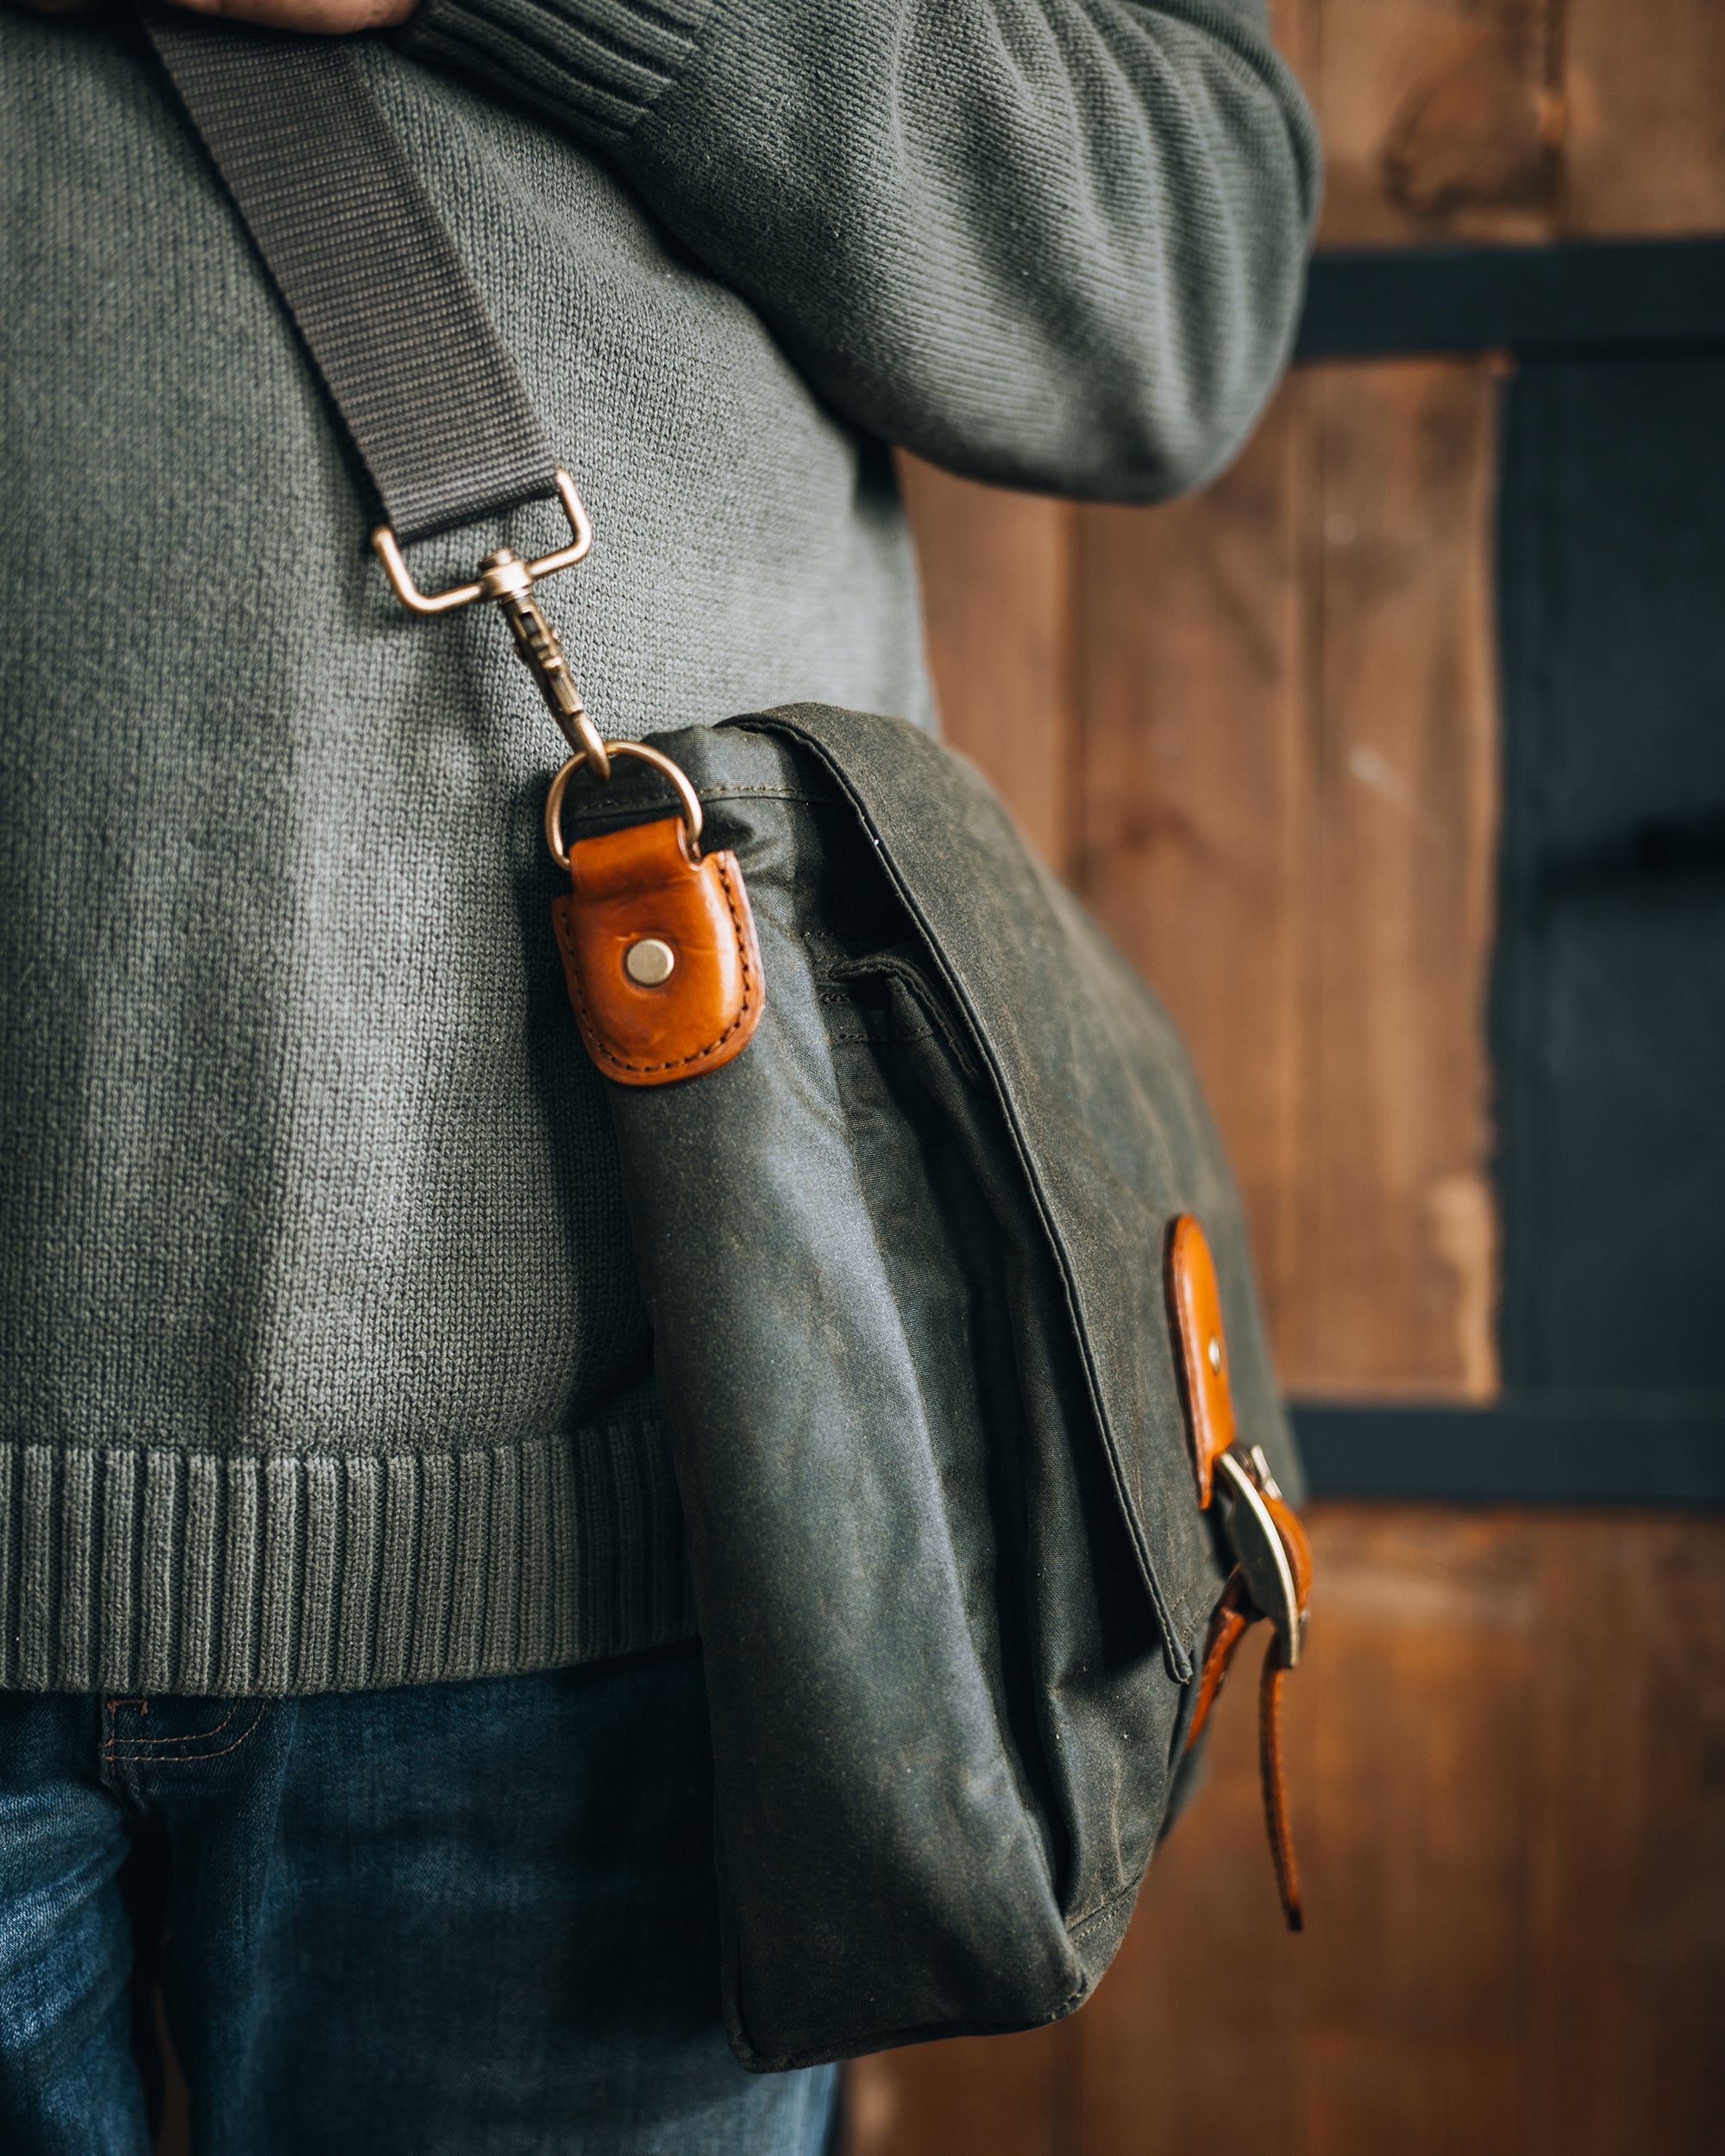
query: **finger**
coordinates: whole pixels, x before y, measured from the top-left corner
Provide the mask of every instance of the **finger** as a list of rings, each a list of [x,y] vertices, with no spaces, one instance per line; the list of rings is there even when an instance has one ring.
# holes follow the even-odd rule
[[[262,26],[317,34],[340,34],[396,26],[410,16],[417,0],[170,0],[170,3],[198,13]]]

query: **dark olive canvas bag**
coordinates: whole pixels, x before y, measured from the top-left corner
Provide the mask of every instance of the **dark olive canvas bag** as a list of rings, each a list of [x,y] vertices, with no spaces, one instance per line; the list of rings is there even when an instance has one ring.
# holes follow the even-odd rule
[[[768,996],[748,1050],[693,1083],[613,1090],[612,1103],[687,1526],[712,1716],[729,2031],[745,2064],[784,2067],[920,2037],[1021,2027],[1070,2011],[1107,1969],[1169,1810],[1208,1625],[1232,1563],[1198,1505],[1163,1272],[1170,1224],[1195,1213],[1216,1250],[1238,1418],[1289,1483],[1295,1472],[1260,1330],[1238,1200],[1195,1078],[1167,1016],[1062,887],[1039,868],[977,773],[904,722],[805,705],[655,738],[700,792],[712,843],[735,853],[751,899]],[[580,793],[579,831],[663,810],[656,778],[625,774]]]
[[[1239,1198],[1190,1065],[1168,1017],[1067,891],[1041,868],[976,771],[901,720],[803,704],[656,736],[647,746],[597,742],[530,591],[536,566],[494,555],[468,593],[498,600],[574,751],[556,782],[549,830],[573,881],[557,923],[581,1038],[616,1081],[608,1090],[689,1544],[712,1719],[726,2026],[745,2065],[783,2070],[913,2040],[1045,2023],[1081,2004],[1107,1966],[1195,1755],[1191,1741],[1245,1626],[1267,1615],[1265,1781],[1283,1901],[1296,1913],[1272,1711],[1304,1625],[1305,1546],[1281,1493],[1300,1481],[1257,1309]],[[153,16],[150,30],[290,303],[391,515],[379,544],[403,589],[399,542],[561,484],[581,553],[580,503],[513,406],[515,473],[499,467],[496,434],[445,411],[388,440],[392,354],[366,359],[366,295],[411,276],[373,232],[352,299],[273,182],[271,152],[303,160],[308,113],[374,183],[381,165],[422,276],[430,209],[367,129],[386,124],[341,48]],[[421,291],[398,310],[463,348],[481,422],[486,368],[515,378],[470,292],[439,313]],[[455,479],[401,514],[397,467],[417,486],[440,463]]]

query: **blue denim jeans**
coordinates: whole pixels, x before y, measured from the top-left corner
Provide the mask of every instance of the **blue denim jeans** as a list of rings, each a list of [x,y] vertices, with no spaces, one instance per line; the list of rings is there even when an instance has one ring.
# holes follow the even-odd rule
[[[0,2149],[17,2156],[147,2156],[154,1962],[188,2084],[195,2156],[365,2156],[593,2152],[595,2156],[817,2156],[827,2140],[836,2087],[832,2069],[759,2078],[735,2065],[720,2030],[709,1759],[699,1651],[693,1646],[546,1675],[282,1701],[0,1694]]]

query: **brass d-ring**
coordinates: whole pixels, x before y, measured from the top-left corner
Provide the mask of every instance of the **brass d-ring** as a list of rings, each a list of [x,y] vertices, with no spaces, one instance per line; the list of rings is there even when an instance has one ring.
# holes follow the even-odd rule
[[[684,843],[691,859],[699,859],[704,814],[699,798],[685,774],[671,759],[647,744],[614,740],[603,745],[611,756],[631,757],[653,766],[669,780],[679,797],[683,810]],[[561,827],[562,803],[570,779],[588,760],[584,749],[568,757],[552,780],[545,806],[544,828],[548,846],[557,864],[567,871],[570,866],[569,854],[562,840]]]

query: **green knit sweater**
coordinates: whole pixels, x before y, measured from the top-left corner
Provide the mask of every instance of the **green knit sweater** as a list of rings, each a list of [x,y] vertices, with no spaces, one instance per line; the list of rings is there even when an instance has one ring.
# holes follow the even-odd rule
[[[0,642],[0,1686],[266,1693],[398,1683],[552,1666],[687,1636],[694,1621],[604,1100],[564,1000],[537,814],[561,747],[492,618],[409,619],[371,560],[349,454],[273,290],[157,68],[125,21],[61,23],[0,10],[0,322],[5,393]],[[1012,485],[1145,500],[1200,481],[1242,440],[1287,351],[1316,183],[1309,119],[1248,0],[428,0],[403,34],[363,46],[368,73],[465,254],[597,526],[590,562],[546,592],[591,710],[621,736],[801,698],[932,718],[919,652],[914,571],[884,442]],[[492,544],[551,542],[551,516],[419,549],[423,575],[465,573]]]

